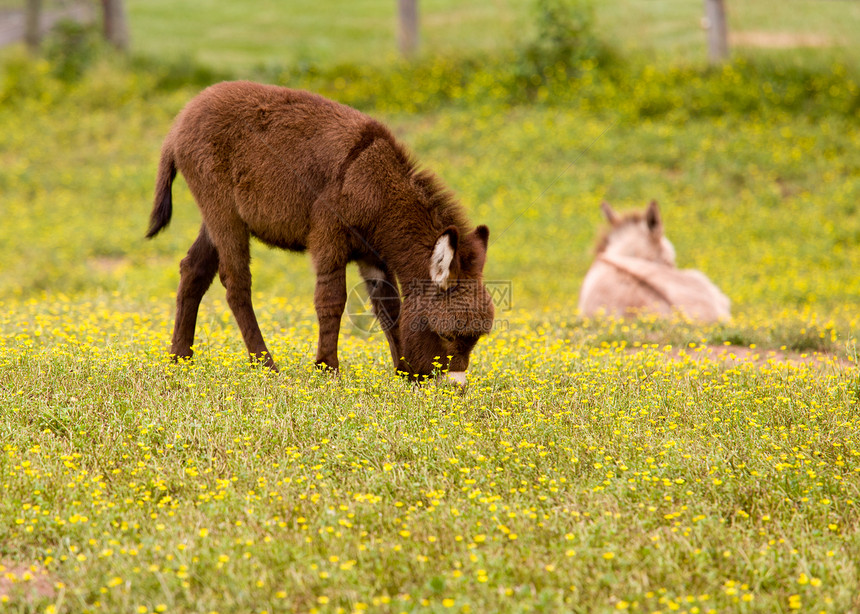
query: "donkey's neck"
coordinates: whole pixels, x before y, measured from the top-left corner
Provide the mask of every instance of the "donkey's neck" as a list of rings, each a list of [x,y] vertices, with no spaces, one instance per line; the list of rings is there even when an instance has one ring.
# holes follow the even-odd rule
[[[425,229],[409,229],[401,228],[391,237],[396,240],[385,240],[380,242],[379,253],[388,269],[393,273],[404,288],[408,285],[430,281],[429,265],[435,238]]]
[[[431,254],[438,239],[446,229],[455,226],[463,237],[468,232],[466,220],[456,203],[435,184],[429,175],[422,178],[403,177],[401,181],[389,182],[381,192],[386,196],[380,210],[376,226],[372,232],[373,248],[389,270],[396,276],[402,285],[429,282]]]
[[[644,227],[634,224],[628,224],[618,228],[611,233],[599,255],[611,258],[617,257],[624,258],[633,258],[663,264],[674,265],[675,257],[675,250],[670,241],[664,236],[659,236],[659,240],[655,240]]]
[[[603,253],[596,260],[607,264],[623,274],[628,276],[649,289],[668,305],[672,304],[663,288],[664,284],[660,282],[673,275],[677,270],[674,266],[664,263],[657,262],[652,260]]]
[[[428,285],[439,282],[433,282],[434,276],[431,272],[431,262],[436,245],[445,230],[454,224],[443,225],[427,223],[422,219],[421,223],[404,223],[380,226],[375,234],[375,246],[385,266],[398,280],[404,293],[410,288],[426,291]],[[461,276],[459,266],[452,264],[451,280]],[[461,244],[467,234],[467,230],[458,226]]]

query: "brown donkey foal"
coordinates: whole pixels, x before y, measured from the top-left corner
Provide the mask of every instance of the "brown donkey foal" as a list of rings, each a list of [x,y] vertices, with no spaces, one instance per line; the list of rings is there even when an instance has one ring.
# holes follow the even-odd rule
[[[459,206],[431,172],[420,170],[385,126],[358,111],[309,92],[248,82],[224,82],[205,89],[180,112],[163,144],[148,237],[153,237],[168,224],[172,211],[171,187],[177,171],[181,171],[201,211],[202,223],[199,235],[180,265],[181,276],[171,354],[190,358],[199,304],[217,272],[251,357],[277,370],[264,341],[252,306],[249,240],[252,235],[270,245],[294,251],[309,250],[316,273],[315,305],[319,326],[317,365],[338,369],[338,333],[347,298],[345,268],[350,261],[357,261],[375,312],[386,335],[396,369],[414,377],[430,375],[436,369],[448,370],[452,379],[464,384],[469,356],[479,337],[489,332],[494,318],[494,306],[482,279],[489,234],[486,225],[472,229]]]

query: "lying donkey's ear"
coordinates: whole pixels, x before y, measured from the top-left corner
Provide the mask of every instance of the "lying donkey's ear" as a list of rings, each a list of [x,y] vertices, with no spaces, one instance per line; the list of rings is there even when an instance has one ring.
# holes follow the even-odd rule
[[[649,205],[646,211],[645,217],[648,228],[654,235],[662,235],[663,227],[658,205],[656,200],[652,200]]]
[[[618,216],[607,201],[603,201],[600,206],[601,210],[603,213],[607,221],[613,226],[616,226],[621,222]]]
[[[456,227],[452,226],[443,231],[437,240],[430,258],[430,279],[442,289],[446,289],[451,271],[451,266],[454,259],[458,244],[459,238],[459,234]]]

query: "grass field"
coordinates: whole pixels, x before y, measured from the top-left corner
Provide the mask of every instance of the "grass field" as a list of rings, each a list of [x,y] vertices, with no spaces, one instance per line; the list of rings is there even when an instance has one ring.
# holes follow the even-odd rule
[[[490,29],[517,34],[522,4],[497,1],[479,9],[463,3],[426,3],[425,41],[448,55],[405,66],[388,55],[392,3],[359,2],[343,10],[328,2],[285,19],[270,2],[245,3],[250,20],[226,3],[195,4],[198,23],[185,19],[191,3],[129,2],[135,44],[150,60],[85,60],[80,76],[64,80],[53,63],[4,51],[0,101],[0,609],[12,612],[688,612],[847,612],[860,610],[860,427],[857,337],[860,326],[860,87],[849,57],[860,39],[848,25],[852,3],[798,1],[763,25],[763,1],[732,8],[736,29],[829,33],[840,45],[812,50],[747,48],[745,60],[711,71],[700,65],[704,50],[681,24],[700,15],[681,2],[603,3],[595,12],[618,56],[605,65],[590,59],[570,79],[552,74],[523,95],[507,67],[515,47]],[[177,182],[172,226],[151,243],[144,240],[160,143],[177,111],[212,75],[213,68],[318,89],[385,120],[403,142],[454,190],[473,220],[491,227],[487,278],[510,285],[510,302],[498,305],[496,330],[476,347],[465,395],[434,384],[415,389],[392,373],[384,340],[343,319],[340,377],[314,371],[313,277],[307,257],[254,246],[255,306],[281,374],[252,368],[217,282],[201,307],[195,363],[175,365],[167,357],[179,260],[196,235],[200,217],[182,180]],[[639,207],[657,198],[681,266],[701,269],[732,299],[733,322],[706,327],[678,320],[584,320],[574,308],[606,199],[619,209]],[[357,16],[330,26],[317,16],[344,10]],[[320,63],[316,70],[293,69],[291,61]],[[294,40],[277,34],[285,23],[295,29]]]

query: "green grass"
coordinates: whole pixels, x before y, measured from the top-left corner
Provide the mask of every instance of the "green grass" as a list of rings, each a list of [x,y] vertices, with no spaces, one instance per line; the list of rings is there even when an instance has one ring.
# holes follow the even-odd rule
[[[376,38],[373,67],[334,67],[352,54],[338,44],[317,71],[255,67],[274,46],[261,25],[258,50],[173,34],[161,60],[83,60],[81,78],[59,79],[52,64],[7,53],[0,90],[0,551],[0,604],[10,612],[611,612],[845,612],[859,609],[860,495],[857,349],[860,243],[860,155],[856,76],[830,56],[766,52],[713,72],[688,61],[668,65],[661,53],[685,42],[671,34],[634,55],[585,63],[571,80],[551,68],[526,88],[506,63],[515,54],[474,23],[475,38],[456,48],[485,58],[426,58],[413,67],[381,60],[386,37]],[[187,45],[200,60],[292,85],[309,86],[361,107],[380,119],[456,192],[473,221],[492,228],[487,278],[512,282],[512,308],[498,310],[498,329],[476,346],[465,395],[434,384],[415,389],[392,374],[384,339],[342,322],[339,378],[314,372],[313,278],[307,257],[253,246],[254,305],[281,374],[252,368],[217,282],[201,307],[195,363],[174,365],[167,357],[179,260],[195,236],[200,219],[183,181],[177,181],[173,224],[154,241],[144,241],[159,145],[175,114],[214,74],[187,60],[163,64]],[[620,209],[641,206],[656,197],[681,266],[700,268],[733,300],[733,322],[708,327],[681,321],[583,319],[574,309],[605,199]],[[179,34],[181,5],[130,3],[133,16],[150,9],[150,26],[168,14]],[[667,10],[678,3],[652,2],[622,11],[613,3],[597,10],[646,25],[635,12]],[[316,54],[329,30],[306,22],[309,49]],[[223,21],[223,2],[201,12],[201,20]],[[249,39],[235,19],[232,40]]]
[[[170,309],[163,301],[136,302],[120,296],[90,300],[46,299],[18,305],[0,323],[9,334],[1,351],[3,374],[2,559],[35,564],[62,586],[35,604],[56,604],[58,611],[201,611],[360,611],[366,605],[374,611],[607,611],[627,605],[637,612],[679,606],[707,611],[787,611],[795,594],[805,610],[840,612],[856,607],[858,389],[856,374],[832,362],[811,365],[715,359],[706,347],[682,348],[675,358],[655,347],[631,353],[621,345],[562,340],[555,316],[515,315],[510,332],[499,332],[480,345],[466,396],[431,386],[416,391],[390,374],[382,344],[347,334],[342,347],[345,369],[337,380],[314,372],[307,357],[315,332],[309,306],[282,300],[258,301],[264,329],[277,332],[272,346],[284,372],[279,377],[247,366],[222,300],[204,314],[200,357],[193,367],[168,365],[159,340],[169,327]],[[26,600],[13,592],[12,607],[26,612]]]

